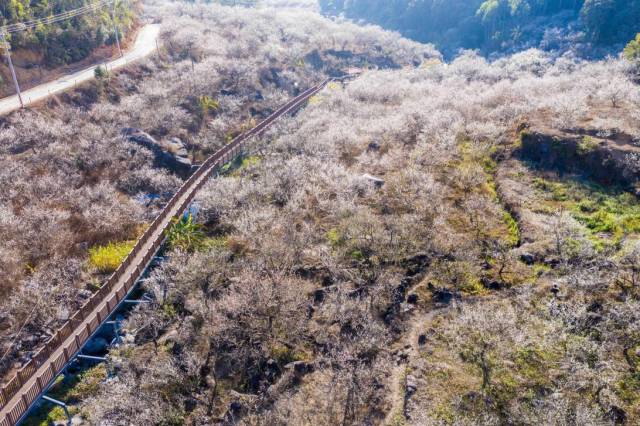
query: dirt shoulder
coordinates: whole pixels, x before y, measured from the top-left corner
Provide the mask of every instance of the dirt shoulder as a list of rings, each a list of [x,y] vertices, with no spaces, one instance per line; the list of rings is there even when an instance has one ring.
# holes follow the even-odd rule
[[[41,65],[43,61],[43,53],[25,49],[20,49],[12,52],[12,58],[21,90],[27,90],[65,75],[79,71],[84,68],[102,62],[106,62],[118,57],[118,48],[114,45],[106,45],[95,49],[85,60],[54,68],[47,68]],[[15,90],[10,71],[4,56],[0,62],[0,98],[15,95]],[[133,46],[140,30],[144,26],[139,21],[126,35],[121,41],[121,48],[126,51]]]

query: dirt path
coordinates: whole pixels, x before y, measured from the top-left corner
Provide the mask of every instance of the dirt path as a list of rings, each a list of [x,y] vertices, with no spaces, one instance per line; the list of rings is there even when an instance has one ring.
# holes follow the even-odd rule
[[[443,313],[445,309],[433,309],[427,312],[420,312],[418,308],[408,321],[408,329],[398,341],[393,346],[393,350],[407,355],[406,359],[396,363],[392,371],[390,381],[392,385],[391,390],[391,407],[385,419],[384,424],[389,425],[405,424],[406,419],[404,415],[408,384],[406,370],[411,364],[413,359],[420,356],[419,336],[428,329],[425,325],[433,321],[434,317]]]

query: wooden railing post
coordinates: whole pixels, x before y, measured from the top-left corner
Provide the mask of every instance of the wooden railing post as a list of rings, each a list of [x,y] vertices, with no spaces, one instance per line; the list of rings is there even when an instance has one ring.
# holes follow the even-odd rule
[[[163,233],[171,223],[167,219],[171,219],[174,215],[183,213],[198,191],[206,182],[207,178],[226,163],[240,155],[247,140],[252,137],[263,133],[265,129],[281,116],[297,109],[310,97],[319,92],[331,79],[326,79],[321,83],[306,90],[279,108],[275,112],[251,129],[238,135],[228,144],[224,146],[206,159],[194,174],[189,177],[172,197],[146,231],[138,240],[126,258],[107,280],[75,314],[57,331],[36,356],[38,360],[32,361],[19,371],[9,385],[0,389],[3,405],[8,405],[8,400],[19,393],[23,407],[18,404],[7,418],[11,425],[29,409],[29,403],[25,393],[20,393],[24,385],[35,376],[39,393],[46,384],[42,382],[42,375],[37,377],[38,367],[47,363],[53,378],[58,374],[51,357],[73,332],[77,350],[81,349],[81,343],[77,328],[92,315],[95,309],[98,323],[98,327],[111,315],[112,311],[121,299],[120,292],[123,288],[117,288],[113,308],[107,299],[111,292],[126,274],[133,264],[133,270],[125,280],[123,298],[142,272],[154,253],[164,240]],[[68,346],[63,348],[64,363],[69,362],[71,355]],[[151,244],[143,254],[141,262],[133,263],[142,250],[151,240]],[[88,339],[91,334],[92,319],[85,324]],[[34,398],[31,387],[28,391],[29,399]],[[5,420],[0,422],[0,426],[7,426]],[[99,309],[103,302],[107,306]],[[158,231],[161,233],[152,241]],[[101,313],[104,308],[107,314]],[[58,362],[59,357],[53,361]]]

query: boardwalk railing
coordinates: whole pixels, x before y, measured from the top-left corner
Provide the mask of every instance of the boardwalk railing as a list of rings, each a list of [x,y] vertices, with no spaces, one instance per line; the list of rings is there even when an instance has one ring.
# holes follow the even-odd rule
[[[76,312],[72,316],[14,377],[0,390],[0,426],[14,426],[24,415],[64,368],[76,355],[90,338],[115,310],[129,292],[145,270],[153,257],[164,241],[166,231],[172,224],[171,219],[181,215],[192,201],[196,193],[206,182],[209,176],[223,165],[237,156],[245,142],[252,137],[260,134],[281,116],[298,109],[311,97],[324,88],[333,79],[328,79],[305,91],[278,109],[254,128],[240,135],[208,158],[189,179],[185,181],[145,232],[138,240],[130,253],[99,290]]]

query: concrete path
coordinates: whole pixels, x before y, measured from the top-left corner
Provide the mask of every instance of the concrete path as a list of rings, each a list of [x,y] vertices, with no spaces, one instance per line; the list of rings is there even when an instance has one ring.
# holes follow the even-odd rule
[[[70,89],[83,82],[90,80],[94,78],[94,69],[104,64],[98,64],[77,72],[63,76],[50,82],[35,87],[22,92],[22,97],[26,105],[40,101],[47,98],[52,95]],[[133,47],[121,57],[111,61],[106,64],[108,70],[114,70],[122,67],[129,63],[145,57],[152,53],[156,48],[156,42],[159,34],[160,26],[155,24],[149,24],[141,29]],[[17,94],[0,100],[0,116],[21,108]]]

